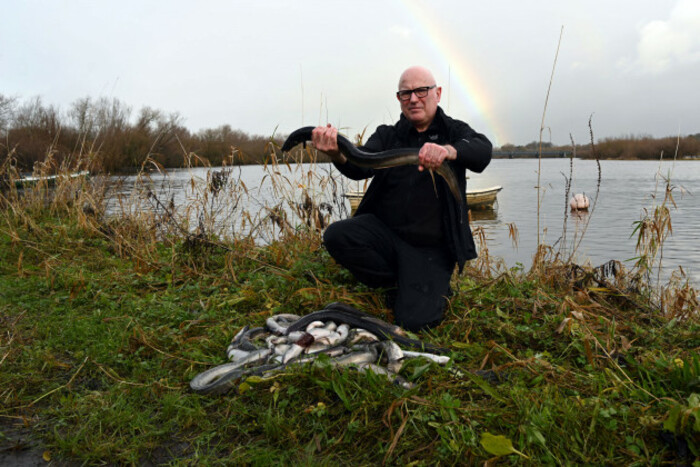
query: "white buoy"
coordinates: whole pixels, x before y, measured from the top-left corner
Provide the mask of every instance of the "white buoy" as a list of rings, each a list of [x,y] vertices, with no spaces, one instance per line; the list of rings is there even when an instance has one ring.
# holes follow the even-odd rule
[[[572,211],[587,211],[590,205],[590,199],[584,194],[579,193],[573,196],[570,201],[570,206]]]

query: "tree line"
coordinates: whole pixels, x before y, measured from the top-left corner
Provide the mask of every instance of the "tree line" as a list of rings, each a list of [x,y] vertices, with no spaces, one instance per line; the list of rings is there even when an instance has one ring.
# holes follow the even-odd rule
[[[84,97],[74,101],[65,112],[56,106],[44,104],[40,96],[22,100],[0,94],[0,164],[10,160],[20,171],[31,171],[37,162],[43,162],[49,157],[58,164],[80,155],[90,160],[90,169],[111,172],[138,170],[148,161],[154,161],[165,167],[180,167],[188,163],[208,163],[214,166],[226,164],[263,164],[280,155],[277,148],[283,139],[282,135],[269,136],[251,135],[228,125],[192,132],[183,125],[183,118],[177,113],[168,113],[145,106],[137,112],[118,99]],[[700,155],[700,133],[682,137],[654,138],[650,136],[631,136],[601,139],[593,145],[583,144],[576,146],[576,157],[610,159],[648,159],[671,158],[677,153],[679,157]],[[501,150],[538,150],[540,142],[531,142],[524,146],[504,145]],[[544,142],[542,148],[572,152],[572,146],[555,146],[549,142]],[[321,154],[319,161],[328,160]]]
[[[0,94],[0,162],[11,158],[20,171],[31,171],[36,162],[43,162],[50,155],[58,164],[80,155],[90,160],[91,170],[101,170],[109,172],[131,171],[141,168],[148,159],[166,167],[181,167],[187,162],[198,164],[204,161],[214,166],[225,164],[259,164],[268,162],[272,154],[278,154],[273,145],[281,145],[281,138],[255,135],[223,125],[193,133],[183,125],[183,118],[177,113],[167,113],[146,106],[134,113],[130,107],[118,99],[84,97],[73,102],[67,111],[45,104],[39,96],[23,101]]]
[[[575,151],[576,156],[585,159],[593,159],[646,160],[670,159],[675,158],[700,157],[700,133],[691,135],[680,136],[673,136],[658,138],[646,135],[630,135],[613,138],[609,137],[600,139],[592,145],[590,143],[562,146],[555,145],[550,142],[543,142],[533,141],[525,145],[506,144],[500,147],[501,151],[537,151],[541,148],[547,151],[559,151],[571,154]]]

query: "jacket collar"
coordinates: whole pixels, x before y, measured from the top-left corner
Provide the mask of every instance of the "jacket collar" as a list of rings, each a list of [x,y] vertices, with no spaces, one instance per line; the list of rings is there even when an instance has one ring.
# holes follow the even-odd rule
[[[412,123],[402,113],[399,120],[396,125],[397,131],[402,139],[408,138],[411,132],[417,133]],[[445,121],[446,115],[440,106],[438,106],[435,116],[433,120],[426,131],[439,131],[446,126]]]

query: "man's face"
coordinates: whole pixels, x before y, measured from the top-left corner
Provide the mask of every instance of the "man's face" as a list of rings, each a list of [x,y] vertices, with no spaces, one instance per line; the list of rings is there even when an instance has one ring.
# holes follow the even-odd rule
[[[427,96],[420,98],[413,92],[408,100],[399,100],[402,112],[407,119],[412,122],[418,131],[424,131],[428,128],[436,113],[441,94],[441,87],[436,87],[429,90]],[[406,72],[402,77],[399,84],[399,91],[416,89],[416,88],[432,86],[436,84],[431,76],[418,70]]]

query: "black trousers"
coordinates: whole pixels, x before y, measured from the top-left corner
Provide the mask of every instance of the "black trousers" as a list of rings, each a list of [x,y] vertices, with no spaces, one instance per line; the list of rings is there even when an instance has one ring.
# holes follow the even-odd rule
[[[449,288],[450,279],[456,263],[450,256],[446,248],[440,247],[415,247],[405,242],[372,214],[364,214],[330,224],[324,234],[324,245],[335,260],[350,271],[361,282],[371,287],[397,287],[394,314],[397,324],[412,331],[436,325],[442,320]]]

